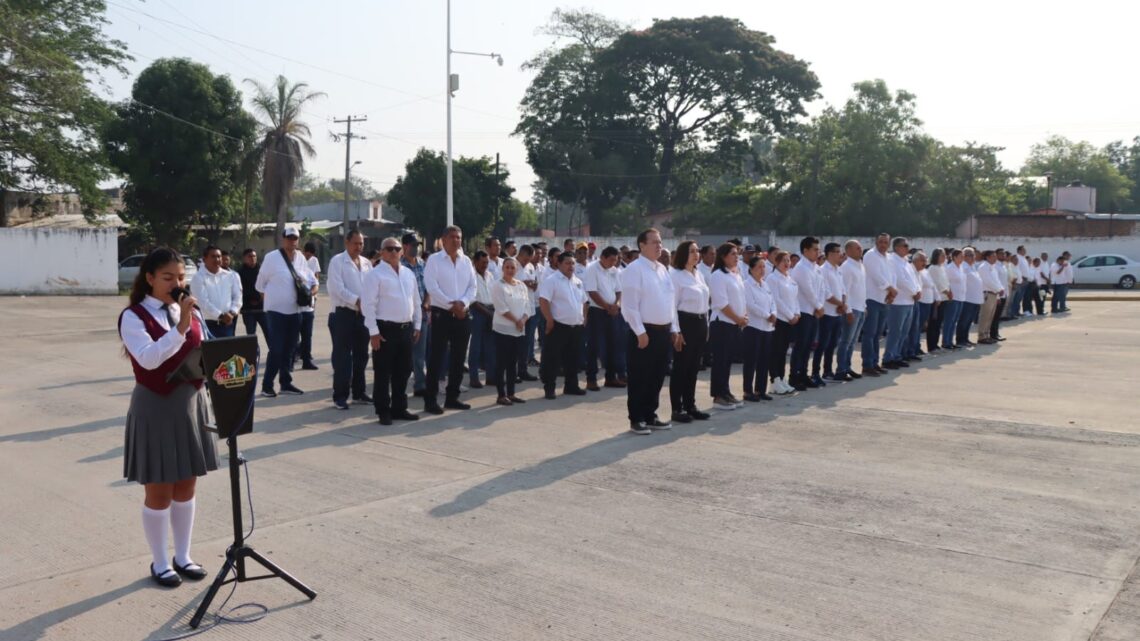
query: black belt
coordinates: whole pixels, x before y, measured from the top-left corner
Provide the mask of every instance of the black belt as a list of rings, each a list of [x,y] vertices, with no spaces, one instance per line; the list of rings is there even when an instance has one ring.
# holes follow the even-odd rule
[[[701,314],[693,313],[682,311],[678,311],[679,317],[686,317],[696,319],[698,319],[705,322],[707,318],[707,314]]]
[[[382,320],[378,320],[377,323],[378,327],[384,327],[403,330],[411,327],[413,322],[405,322],[401,323]]]
[[[671,324],[661,324],[643,323],[644,327],[648,330],[652,329],[658,331],[670,331],[671,333],[672,328]]]

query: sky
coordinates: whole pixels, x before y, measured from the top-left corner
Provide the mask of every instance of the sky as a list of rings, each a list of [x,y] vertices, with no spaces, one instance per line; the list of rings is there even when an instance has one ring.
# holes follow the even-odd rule
[[[1136,62],[1134,26],[1140,21],[1140,3],[1094,0],[1079,3],[961,0],[955,3],[880,0],[804,2],[613,0],[591,6],[538,0],[452,0],[452,49],[502,54],[502,68],[490,58],[454,55],[451,63],[461,82],[453,104],[454,156],[501,156],[518,198],[529,200],[533,179],[520,138],[510,136],[519,118],[518,105],[532,77],[520,65],[553,42],[537,32],[557,7],[593,10],[634,27],[648,27],[654,18],[726,15],[776,37],[776,47],[808,62],[821,81],[821,97],[808,105],[810,114],[848,100],[853,82],[876,78],[917,95],[917,111],[928,133],[950,145],[976,141],[1005,148],[998,156],[1008,169],[1019,169],[1033,144],[1055,134],[1100,145],[1140,135],[1140,88],[1128,70]],[[353,141],[351,158],[363,162],[352,170],[383,191],[390,187],[419,148],[446,149],[446,0],[323,0],[107,0],[108,35],[125,42],[134,58],[125,77],[107,74],[108,99],[128,98],[135,76],[156,58],[185,56],[207,65],[215,73],[228,75],[248,99],[247,77],[269,85],[279,73],[328,95],[309,105],[305,113],[318,153],[306,169],[323,179],[344,177],[345,149],[330,136],[345,126],[331,122],[349,115],[368,117],[353,129],[367,138]]]

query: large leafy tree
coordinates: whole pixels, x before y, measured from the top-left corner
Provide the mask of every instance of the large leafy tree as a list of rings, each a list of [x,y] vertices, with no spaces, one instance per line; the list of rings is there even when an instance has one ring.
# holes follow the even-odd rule
[[[254,152],[262,169],[262,196],[267,215],[277,223],[275,237],[279,241],[287,218],[290,199],[295,183],[304,174],[304,159],[314,157],[316,152],[310,140],[311,132],[307,124],[301,120],[302,109],[308,103],[326,95],[322,92],[311,92],[305,82],[292,84],[283,76],[278,76],[272,86],[266,86],[252,79],[246,79],[246,83],[253,87],[255,94],[252,100],[256,113],[261,119],[261,140]]]
[[[406,225],[419,231],[429,239],[438,238],[446,226],[446,154],[421,148],[405,167],[405,172],[388,192],[388,203],[402,211]],[[489,157],[472,158],[460,157],[453,162],[454,182],[453,186],[455,223],[464,230],[466,237],[475,237],[485,232],[493,223],[496,211],[509,203],[513,189],[508,186],[509,172],[502,169],[496,174],[493,161]]]
[[[688,145],[715,145],[753,133],[782,133],[805,113],[803,105],[816,97],[819,81],[806,63],[775,47],[774,36],[747,28],[740,20],[722,17],[659,19],[649,29],[625,32],[596,56],[601,69],[603,104],[623,114],[642,119],[655,136],[657,170],[648,189],[649,210],[660,211],[670,202],[679,153]]]
[[[206,66],[184,59],[159,59],[140,74],[132,89],[132,99],[117,105],[115,118],[104,129],[105,148],[114,167],[126,178],[124,218],[139,234],[161,244],[182,246],[191,224],[202,224],[215,229],[225,222],[222,217],[236,209],[231,195],[240,190],[242,163],[253,142],[256,124],[243,108],[241,96],[227,77],[213,75]]]
[[[537,72],[521,103],[522,117],[515,133],[522,137],[527,150],[528,163],[543,181],[545,192],[557,200],[581,204],[585,208],[592,228],[601,228],[604,212],[639,190],[644,176],[653,171],[656,150],[651,133],[640,116],[619,110],[600,89],[602,70],[596,63],[597,55],[624,32],[623,26],[598,14],[577,10],[556,10],[543,32],[555,38],[557,43],[523,65],[524,70]]]
[[[1109,150],[1100,149],[1085,141],[1075,142],[1061,136],[1052,136],[1042,143],[1033,145],[1021,174],[1039,176],[1051,171],[1055,184],[1066,184],[1075,181],[1097,188],[1097,211],[1107,212],[1131,202],[1131,194],[1134,184],[1112,161]]]
[[[100,0],[0,1],[0,190],[75,190],[79,195],[86,215],[90,217],[105,200],[97,185],[106,177],[106,160],[98,141],[98,131],[111,114],[110,107],[92,91],[92,83],[100,82],[100,73],[107,69],[125,73],[122,63],[129,59],[124,43],[106,37],[103,32],[105,3]]]

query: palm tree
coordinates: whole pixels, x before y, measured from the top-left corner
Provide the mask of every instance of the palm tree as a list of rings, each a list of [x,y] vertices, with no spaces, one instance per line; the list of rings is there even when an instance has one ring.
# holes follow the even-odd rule
[[[256,94],[252,102],[261,118],[264,136],[255,151],[262,168],[262,193],[267,214],[276,220],[276,242],[280,242],[285,223],[290,197],[295,182],[304,172],[304,157],[312,158],[316,152],[309,139],[311,135],[308,125],[299,120],[303,105],[312,100],[325,96],[324,92],[310,92],[306,83],[290,84],[284,76],[279,75],[273,87],[267,87],[252,79],[245,80],[254,90]]]

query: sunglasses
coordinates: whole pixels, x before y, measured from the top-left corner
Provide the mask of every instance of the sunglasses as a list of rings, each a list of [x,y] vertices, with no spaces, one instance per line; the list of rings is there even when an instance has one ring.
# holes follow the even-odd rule
[[[389,246],[382,248],[383,251],[392,252],[398,252],[402,250],[402,248],[400,247]]]

